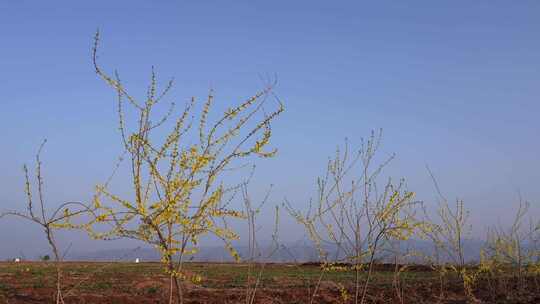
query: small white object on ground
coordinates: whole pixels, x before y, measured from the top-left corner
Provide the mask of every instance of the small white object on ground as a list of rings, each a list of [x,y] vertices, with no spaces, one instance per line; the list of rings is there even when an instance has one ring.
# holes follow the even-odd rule
[[[140,261],[139,257],[138,259],[137,257],[135,260],[135,263],[139,263]]]
[[[19,258],[15,258],[14,262],[17,263],[21,262],[20,261],[20,259]]]

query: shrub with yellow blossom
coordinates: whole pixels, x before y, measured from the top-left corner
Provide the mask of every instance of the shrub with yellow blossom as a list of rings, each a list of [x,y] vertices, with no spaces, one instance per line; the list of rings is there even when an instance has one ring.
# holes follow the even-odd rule
[[[94,238],[107,239],[122,237],[136,239],[154,245],[160,254],[177,292],[176,302],[182,302],[181,282],[184,277],[182,265],[187,256],[196,253],[200,237],[209,234],[221,239],[236,261],[240,258],[230,243],[239,237],[226,223],[226,218],[245,218],[243,212],[230,208],[229,203],[239,189],[239,185],[226,185],[222,173],[235,169],[239,161],[251,156],[272,157],[277,150],[266,151],[272,134],[270,124],[283,110],[282,104],[272,92],[273,84],[238,105],[227,110],[212,123],[209,118],[215,94],[211,90],[198,115],[195,109],[196,102],[193,97],[183,111],[174,121],[174,125],[162,142],[158,140],[162,134],[157,134],[158,129],[174,118],[173,103],[165,116],[155,119],[152,114],[156,112],[156,107],[173,86],[171,80],[162,92],[158,92],[156,76],[152,68],[151,81],[146,98],[142,103],[127,92],[117,73],[112,76],[107,75],[96,62],[99,33],[95,37],[93,57],[96,73],[117,92],[119,128],[126,157],[131,173],[131,181],[134,194],[133,198],[123,198],[113,193],[106,184],[97,186],[93,204],[97,216],[85,227]],[[130,105],[138,115],[135,129],[131,132],[127,127],[125,104]],[[269,113],[263,108],[272,97],[277,101],[277,109]],[[172,286],[170,300],[173,301]]]
[[[403,180],[396,184],[390,179],[386,180],[381,190],[377,186],[381,173],[385,167],[394,157],[391,156],[380,164],[375,165],[375,156],[380,144],[382,133],[372,133],[368,140],[363,143],[361,149],[352,154],[347,143],[342,153],[338,147],[335,157],[329,160],[325,176],[318,179],[318,189],[316,201],[310,203],[310,208],[306,213],[296,210],[288,200],[285,205],[292,216],[305,227],[306,233],[318,250],[320,260],[323,264],[322,271],[355,271],[355,293],[351,296],[355,303],[364,303],[375,260],[384,248],[392,241],[407,240],[421,223],[415,219],[415,208],[414,193],[407,190]],[[365,281],[361,285],[361,271],[368,272]],[[358,176],[353,175],[359,164]],[[337,262],[345,263],[351,266],[335,264]],[[330,243],[335,251],[327,248]]]

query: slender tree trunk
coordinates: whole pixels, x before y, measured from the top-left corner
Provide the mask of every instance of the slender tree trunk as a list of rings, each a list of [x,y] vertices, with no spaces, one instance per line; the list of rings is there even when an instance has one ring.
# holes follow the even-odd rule
[[[168,262],[168,266],[167,266],[170,273],[170,291],[169,304],[173,304],[174,301],[176,304],[179,304],[183,303],[183,296],[181,287],[176,274],[175,273],[175,268],[174,263],[172,260],[172,256],[168,255],[167,256]],[[176,292],[176,298],[174,296],[175,290]],[[173,300],[175,299],[177,300],[175,301]]]
[[[361,301],[360,303],[363,304],[365,301],[366,296],[368,287],[372,273],[374,261],[374,254],[372,254],[370,258],[369,267],[367,277],[364,284]]]
[[[45,232],[47,236],[47,239],[55,257],[56,279],[56,301],[55,299],[56,304],[64,304],[64,301],[62,293],[61,284],[62,279],[61,264],[61,257],[57,248],[52,231],[48,225],[44,225]]]

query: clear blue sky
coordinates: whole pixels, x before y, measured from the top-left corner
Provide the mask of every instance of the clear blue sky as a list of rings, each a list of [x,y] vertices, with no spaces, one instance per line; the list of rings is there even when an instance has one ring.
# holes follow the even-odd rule
[[[278,157],[259,164],[257,185],[276,184],[274,202],[279,203],[285,195],[300,204],[313,194],[316,175],[323,172],[326,158],[346,136],[354,146],[374,128],[384,128],[385,134],[383,154],[398,153],[390,171],[396,176],[408,178],[410,187],[422,200],[433,201],[435,195],[425,168],[426,163],[432,167],[448,196],[466,199],[479,235],[485,224],[507,219],[514,210],[518,190],[533,203],[533,214],[539,217],[540,189],[540,140],[540,1],[379,1],[375,4],[349,1],[29,1],[0,1],[0,129],[2,133],[0,144],[0,201],[2,208],[22,207],[22,163],[31,162],[42,137],[49,140],[44,156],[48,198],[52,205],[65,200],[86,200],[91,197],[93,186],[106,178],[120,148],[116,125],[114,94],[94,74],[90,59],[91,38],[98,27],[102,30],[101,61],[108,70],[118,69],[129,87],[141,93],[146,88],[149,69],[153,64],[163,79],[174,76],[177,84],[172,96],[180,103],[192,96],[204,97],[210,87],[215,88],[218,102],[229,103],[239,101],[261,87],[260,74],[275,73],[279,76],[278,94],[285,102],[286,112],[274,125],[274,143],[281,149]],[[10,248],[0,248],[0,256],[34,249],[25,239],[37,239],[39,231],[19,222],[0,222],[0,244],[11,242]]]

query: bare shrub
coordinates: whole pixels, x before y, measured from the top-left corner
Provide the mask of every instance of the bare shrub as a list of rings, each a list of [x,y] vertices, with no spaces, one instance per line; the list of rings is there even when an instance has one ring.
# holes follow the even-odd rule
[[[63,203],[51,212],[46,204],[44,194],[44,179],[42,171],[41,153],[46,141],[45,139],[40,146],[35,158],[36,158],[35,173],[36,185],[33,189],[28,167],[25,165],[23,168],[25,175],[25,184],[24,189],[26,196],[26,211],[9,211],[0,213],[0,218],[7,216],[14,216],[34,223],[40,226],[44,234],[50,248],[53,254],[56,273],[56,292],[53,298],[57,304],[65,304],[62,287],[62,278],[63,276],[61,263],[69,249],[61,250],[55,238],[56,230],[70,228],[81,228],[77,225],[73,224],[69,221],[75,217],[80,216],[89,212],[87,206],[79,202],[67,202]],[[35,195],[37,191],[37,206],[36,208]],[[43,262],[49,259],[42,258]]]

